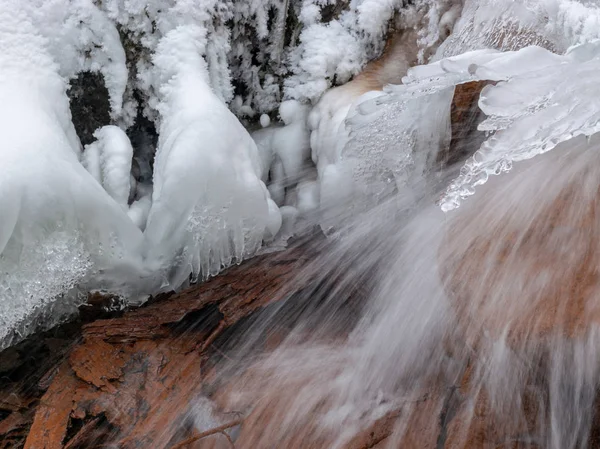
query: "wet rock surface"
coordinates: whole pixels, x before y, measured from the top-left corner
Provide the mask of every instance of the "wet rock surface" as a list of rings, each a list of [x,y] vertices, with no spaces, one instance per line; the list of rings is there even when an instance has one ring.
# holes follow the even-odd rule
[[[203,284],[176,295],[156,301],[146,307],[125,313],[122,317],[98,320],[82,326],[73,324],[75,329],[51,351],[47,348],[53,341],[51,337],[37,337],[45,350],[28,354],[36,360],[31,366],[24,362],[9,360],[9,352],[3,353],[11,376],[6,380],[0,401],[0,439],[6,447],[47,448],[94,448],[109,443],[119,447],[170,447],[190,430],[189,413],[192,399],[201,394],[210,356],[218,345],[217,340],[232,326],[253,312],[302,288],[294,278],[308,262],[312,251],[303,246],[284,252],[255,258]],[[30,349],[24,346],[15,357],[22,357]]]

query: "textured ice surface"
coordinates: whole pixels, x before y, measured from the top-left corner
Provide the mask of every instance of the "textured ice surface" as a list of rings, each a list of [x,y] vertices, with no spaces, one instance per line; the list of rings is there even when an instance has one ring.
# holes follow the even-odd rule
[[[406,187],[411,178],[423,176],[432,160],[441,148],[448,144],[450,128],[449,130],[450,105],[454,89],[445,86],[422,97],[409,94],[389,103],[384,97],[369,100],[358,105],[356,113],[347,120],[352,131],[350,139],[342,152],[342,157],[351,165],[354,180],[362,195],[376,200]],[[363,121],[363,113],[373,106],[373,101],[379,104],[367,121]],[[396,122],[396,126],[388,126],[392,122]]]
[[[71,229],[64,229],[60,225],[49,235],[27,245],[20,245],[16,240],[12,240],[3,252],[0,261],[0,349],[12,344],[36,329],[41,324],[47,327],[61,322],[76,310],[76,306],[85,296],[80,297],[77,287],[91,274],[93,263],[79,233]]]
[[[442,44],[437,53],[436,59],[457,55],[469,51],[487,48],[508,51],[534,45],[542,46],[562,54],[570,46],[587,42],[600,37],[600,11],[598,2],[583,0],[465,0],[463,10],[451,36]]]
[[[139,247],[143,236],[119,206],[79,162],[80,145],[71,122],[65,82],[52,56],[54,41],[39,33],[28,3],[6,1],[0,4],[0,190],[0,282],[2,291],[0,305],[0,350],[41,323],[47,326],[55,323],[74,309],[76,302],[74,287],[89,288],[99,283],[118,291],[125,287],[126,279],[140,266]]]
[[[211,89],[201,46],[204,29],[192,25],[175,28],[160,41],[154,58],[155,74],[161,94],[158,109],[161,115],[160,137],[154,169],[154,188],[151,207],[145,232],[146,263],[153,269],[164,273],[163,288],[177,288],[192,274],[195,278],[213,275],[232,262],[239,262],[260,247],[267,223],[276,223],[277,208],[269,208],[269,194],[261,179],[261,167],[256,145],[246,130]]]
[[[552,149],[559,143],[578,135],[591,135],[600,130],[600,106],[595,75],[600,67],[600,45],[596,41],[570,48],[563,57],[535,45],[518,51],[501,52],[492,50],[477,50],[411,69],[401,85],[388,87],[386,95],[361,103],[357,116],[352,119],[353,138],[344,151],[348,153],[357,152],[362,165],[381,175],[390,164],[389,159],[380,164],[381,155],[391,155],[401,161],[400,170],[415,163],[421,173],[428,154],[449,130],[437,112],[448,115],[454,86],[474,80],[489,80],[497,83],[482,90],[479,106],[488,117],[480,126],[489,136],[473,157],[467,161],[458,178],[451,184],[442,203],[443,210],[449,210],[458,206],[461,199],[473,194],[476,186],[486,182],[489,175],[502,173],[510,169],[513,162],[530,158]],[[423,139],[421,144],[411,140],[416,135]]]
[[[97,140],[86,147],[83,156],[82,162],[85,167],[104,188],[107,192],[125,211],[129,209],[128,203],[131,187],[130,176],[133,153],[133,149],[127,135],[120,128],[111,125],[98,129],[94,134]]]
[[[488,117],[480,126],[480,130],[492,133],[472,159],[467,162],[460,175],[450,187],[443,204],[446,210],[458,205],[460,199],[473,193],[473,187],[485,182],[490,174],[496,174],[510,169],[512,162],[527,159],[555,148],[559,143],[580,135],[590,136],[600,130],[600,90],[595,79],[600,67],[600,44],[594,43],[572,49],[563,57],[549,57],[544,50],[525,49],[522,60],[506,57],[498,61],[498,67],[483,67],[477,71],[485,79],[503,78],[507,80],[485,88],[481,95],[479,106]],[[526,73],[522,66],[529,66],[530,70]]]

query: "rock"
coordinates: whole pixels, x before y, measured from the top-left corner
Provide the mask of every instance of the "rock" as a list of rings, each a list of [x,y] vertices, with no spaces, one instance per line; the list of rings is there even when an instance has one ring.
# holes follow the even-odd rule
[[[67,433],[67,426],[69,421],[73,399],[74,388],[77,386],[77,380],[74,376],[67,362],[60,366],[59,370],[46,394],[42,397],[41,402],[36,411],[35,417],[25,444],[25,449],[63,449],[62,443]]]
[[[70,87],[68,91],[68,95],[70,100],[71,113],[74,126],[82,145],[86,145],[92,143],[95,139],[93,135],[95,131],[103,126],[111,124],[109,95],[102,75],[98,73],[88,72],[81,72],[75,79],[71,80]]]
[[[600,292],[600,225],[597,218],[600,213],[600,160],[596,146],[588,147],[584,139],[578,139],[571,147],[563,145],[550,153],[520,164],[510,174],[494,177],[472,198],[451,217],[445,242],[440,251],[441,272],[468,342],[475,345],[484,330],[493,340],[505,335],[513,347],[528,341],[540,342],[557,335],[572,338],[584,335],[595,324],[600,323],[600,304],[595,300]]]
[[[154,301],[146,307],[127,312],[122,317],[95,321],[85,325],[82,330],[83,341],[75,345],[66,360],[46,376],[48,389],[35,409],[35,417],[26,441],[26,449],[58,448],[80,449],[99,447],[105,444],[115,444],[121,448],[150,447],[159,449],[170,447],[183,438],[189,429],[189,413],[192,399],[198,397],[206,386],[202,380],[205,372],[209,372],[209,357],[221,334],[251,313],[300,289],[310,278],[296,278],[301,269],[307,265],[313,250],[305,245],[287,251],[254,258],[202,284],[175,295]],[[0,429],[13,427],[10,421],[0,420]],[[10,420],[17,420],[20,416],[16,414]]]
[[[477,130],[477,126],[482,122],[485,116],[479,108],[478,103],[481,90],[487,85],[491,83],[487,81],[474,81],[469,83],[461,84],[456,86],[451,107],[451,141],[449,147],[440,151],[437,157],[437,163],[443,168],[450,166],[463,161],[477,151],[485,139],[485,134]]]

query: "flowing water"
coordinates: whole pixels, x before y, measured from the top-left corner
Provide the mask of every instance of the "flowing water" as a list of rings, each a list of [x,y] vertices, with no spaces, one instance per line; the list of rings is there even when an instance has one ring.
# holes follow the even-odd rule
[[[404,84],[358,107],[358,114],[348,122],[352,132],[347,154],[359,156],[375,144],[380,152],[397,155],[405,140],[416,154],[403,154],[391,197],[354,208],[368,211],[344,222],[329,245],[300,276],[316,278],[315,287],[267,310],[231,342],[233,361],[222,360],[223,385],[212,397],[213,405],[198,409],[198,431],[211,413],[236,410],[246,416],[243,427],[230,432],[237,448],[534,448],[563,449],[600,447],[599,394],[600,382],[600,222],[600,157],[594,99],[577,95],[577,86],[587,85],[584,65],[598,60],[585,46],[566,51],[569,45],[592,40],[593,27],[575,28],[568,23],[584,23],[583,11],[598,11],[595,3],[549,2],[508,2],[496,7],[489,2],[466,2],[459,28],[438,50],[439,59],[480,48],[517,49],[533,43],[541,47],[493,62],[494,53],[472,55],[409,72]],[[478,105],[488,116],[474,140],[463,154],[471,154],[486,141],[459,173],[457,166],[432,169],[430,153],[440,137],[428,128],[445,109],[455,84],[488,79],[495,83],[483,92]],[[275,348],[259,354],[264,336],[277,336]],[[198,447],[228,447],[217,438]],[[451,196],[450,207],[439,207],[445,192]],[[565,56],[560,61],[540,46]],[[441,121],[431,126],[439,131],[448,125]],[[587,93],[597,84],[597,77],[591,77]],[[473,129],[477,122],[457,125]]]
[[[600,309],[599,246],[600,141],[581,137],[562,144],[554,151],[517,164],[511,173],[494,177],[461,207],[445,215],[435,203],[440,193],[435,186],[414,185],[410,195],[397,195],[360,216],[334,236],[334,241],[301,276],[315,276],[323,287],[304,292],[264,313],[243,333],[235,336],[235,363],[224,361],[223,371],[230,381],[212,398],[220,409],[241,411],[247,418],[235,442],[236,448],[322,448],[365,447],[392,448],[573,448],[598,447],[597,392],[600,385]],[[257,357],[257,341],[287,325],[287,336],[272,350]]]

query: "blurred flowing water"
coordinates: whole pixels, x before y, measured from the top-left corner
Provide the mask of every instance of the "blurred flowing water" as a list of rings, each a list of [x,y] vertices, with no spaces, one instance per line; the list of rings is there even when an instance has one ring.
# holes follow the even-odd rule
[[[432,65],[409,71],[403,85],[389,87],[384,94],[361,104],[347,121],[351,137],[342,154],[363,162],[354,166],[356,180],[364,182],[363,195],[354,199],[352,219],[341,210],[325,212],[339,218],[332,242],[301,275],[312,278],[315,287],[267,310],[230,341],[234,361],[221,362],[232,385],[214,400],[222,409],[242,411],[252,417],[235,443],[237,447],[335,448],[350,447],[405,448],[600,448],[597,393],[600,386],[600,247],[600,157],[594,94],[579,96],[578,88],[588,86],[586,74],[597,61],[597,43],[572,46],[596,39],[594,28],[574,24],[592,23],[599,17],[597,4],[548,0],[543,2],[465,2],[463,14],[450,38],[440,48]],[[449,123],[450,102],[456,85],[479,80],[494,81],[482,94],[478,105],[489,118],[474,132],[484,118],[480,113],[464,123]],[[437,151],[449,143],[450,125],[453,136],[462,131],[461,160],[451,167],[435,165]],[[278,335],[284,326],[287,337],[273,349],[257,356],[265,336]],[[509,51],[536,45],[503,59],[492,51],[451,58],[481,47]],[[375,440],[370,446],[357,443],[365,431]],[[388,418],[391,423],[381,439],[374,436]],[[393,173],[381,178],[381,163]]]
[[[301,276],[316,277],[315,288],[269,309],[231,343],[236,362],[222,362],[235,381],[235,394],[228,395],[229,408],[260,414],[255,408],[264,407],[272,413],[255,422],[254,447],[345,447],[362,430],[390,412],[400,412],[392,434],[381,447],[429,447],[426,427],[415,441],[416,422],[428,402],[428,417],[437,447],[479,447],[472,430],[484,418],[489,438],[496,438],[498,447],[521,447],[566,448],[593,447],[596,394],[600,381],[599,283],[598,270],[598,194],[600,190],[600,146],[594,139],[576,138],[552,152],[517,165],[510,174],[492,178],[465,206],[445,215],[435,203],[437,186],[414,184],[408,202],[399,194],[351,221],[334,236],[334,241]],[[257,341],[285,325],[289,334],[275,350],[257,357]],[[446,425],[456,419],[449,445]],[[252,447],[245,439],[240,447]],[[488,410],[482,419],[481,408]]]

